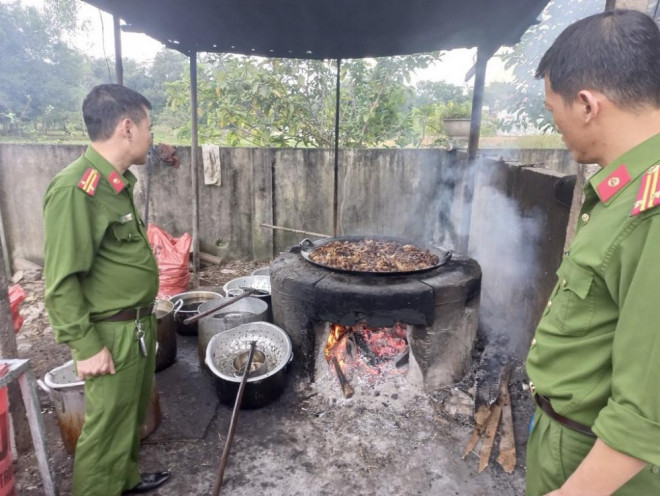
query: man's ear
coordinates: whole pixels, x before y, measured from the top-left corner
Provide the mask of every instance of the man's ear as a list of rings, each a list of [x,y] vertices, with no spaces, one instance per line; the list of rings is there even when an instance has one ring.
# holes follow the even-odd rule
[[[591,91],[587,90],[583,90],[578,93],[578,103],[581,108],[581,112],[584,123],[589,123],[598,116],[602,109],[602,105],[598,97],[598,95]]]
[[[132,136],[132,123],[131,119],[127,118],[122,118],[119,122],[117,127],[120,134],[123,138],[130,140]]]

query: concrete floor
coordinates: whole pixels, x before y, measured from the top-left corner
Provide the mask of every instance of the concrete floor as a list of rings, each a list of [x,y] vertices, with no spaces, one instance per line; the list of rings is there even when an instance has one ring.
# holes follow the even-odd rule
[[[349,494],[354,495],[419,495],[512,496],[524,494],[524,469],[518,466],[513,474],[505,474],[494,461],[498,450],[493,453],[491,465],[481,474],[477,474],[477,455],[471,454],[465,462],[459,456],[471,432],[470,420],[457,421],[443,414],[440,402],[409,384],[403,376],[395,376],[375,385],[354,381],[355,395],[350,400],[344,399],[334,376],[322,373],[316,383],[310,384],[291,375],[285,393],[276,401],[260,410],[241,410],[221,493],[238,496],[271,495],[301,496]],[[172,470],[172,479],[159,490],[149,494],[164,496],[210,495],[215,479],[231,417],[231,408],[218,402],[211,375],[200,370],[195,337],[178,336],[178,358],[174,365],[156,374],[163,419],[158,429],[143,442],[141,464],[143,471]],[[61,495],[69,495],[72,459],[64,452],[52,410],[45,407],[44,412],[53,462],[55,466]],[[17,465],[20,496],[43,495],[35,465],[27,456]]]
[[[494,465],[481,474],[476,473],[477,459],[475,455],[461,461],[460,453],[470,434],[470,427],[443,418],[438,404],[426,394],[410,386],[402,375],[375,386],[355,383],[356,395],[349,400],[344,399],[337,385],[329,375],[312,385],[291,376],[283,397],[260,410],[241,411],[225,475],[222,494],[238,495],[334,495],[338,494],[369,495],[496,495],[511,496],[524,494],[523,470],[519,469],[510,476]],[[157,374],[163,413],[162,425],[144,443],[141,458],[144,470],[167,468],[173,470],[173,479],[155,495],[209,495],[214,482],[231,416],[231,408],[218,403],[211,376],[199,369],[195,338],[179,336],[179,359],[175,364]]]

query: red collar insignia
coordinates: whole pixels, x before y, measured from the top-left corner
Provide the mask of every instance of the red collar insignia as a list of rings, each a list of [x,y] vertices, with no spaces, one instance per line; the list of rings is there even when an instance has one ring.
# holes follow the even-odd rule
[[[598,194],[602,202],[606,202],[620,190],[631,181],[630,175],[625,164],[621,164],[618,168],[597,185]]]
[[[125,184],[120,175],[115,171],[113,171],[108,177],[110,183],[113,188],[118,195],[121,191],[122,191],[125,186]]]
[[[660,173],[660,165],[654,165],[643,175],[639,191],[631,215],[635,216],[646,210],[650,209],[660,204],[660,183],[659,179]]]
[[[98,171],[92,168],[88,168],[82,177],[77,186],[86,193],[91,196],[95,195],[97,185],[98,185],[101,175]]]

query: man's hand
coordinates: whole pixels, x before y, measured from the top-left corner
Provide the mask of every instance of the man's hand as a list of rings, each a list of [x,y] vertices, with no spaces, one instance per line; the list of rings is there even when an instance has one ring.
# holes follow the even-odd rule
[[[78,377],[83,380],[89,377],[111,374],[115,374],[115,369],[113,360],[110,352],[105,346],[101,351],[86,360],[78,361],[76,365],[77,369]]]

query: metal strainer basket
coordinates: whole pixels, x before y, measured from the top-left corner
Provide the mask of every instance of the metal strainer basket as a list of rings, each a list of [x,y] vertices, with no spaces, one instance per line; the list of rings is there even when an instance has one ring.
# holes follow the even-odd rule
[[[256,341],[256,350],[263,352],[265,356],[265,370],[263,374],[249,377],[247,381],[252,382],[261,381],[279,373],[290,361],[292,357],[292,343],[286,332],[279,327],[267,322],[254,322],[241,325],[212,337],[207,347],[205,361],[210,370],[219,378],[240,384],[241,378],[236,375],[234,360],[239,353],[250,349],[251,341]]]

